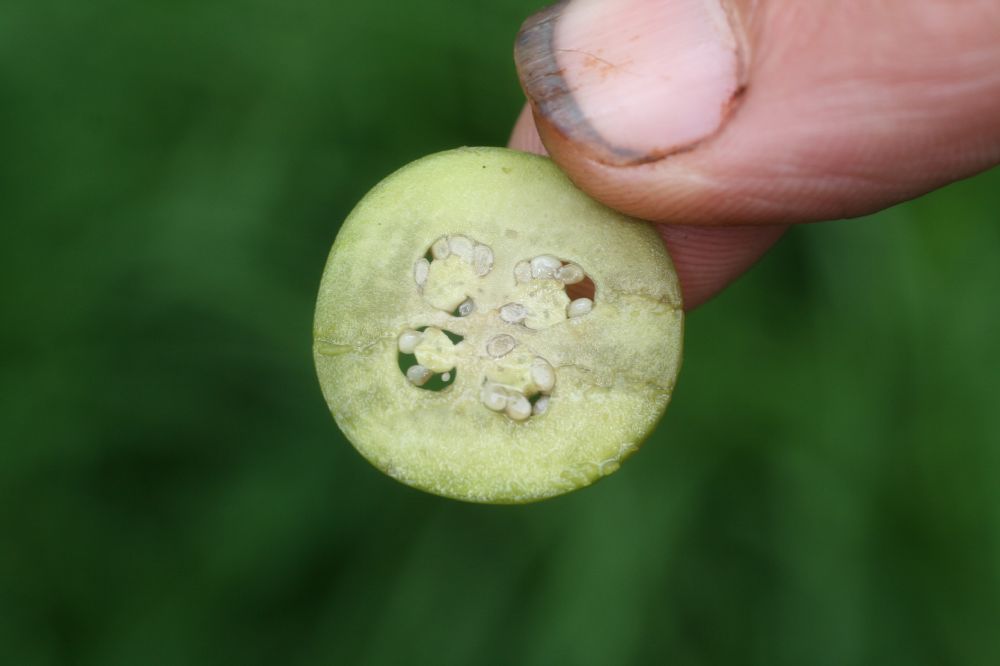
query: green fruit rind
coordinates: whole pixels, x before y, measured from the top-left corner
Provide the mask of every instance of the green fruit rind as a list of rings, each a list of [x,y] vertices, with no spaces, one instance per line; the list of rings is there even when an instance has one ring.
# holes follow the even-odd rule
[[[314,357],[323,394],[339,426],[355,448],[377,468],[406,484],[443,496],[474,502],[523,503],[554,496],[589,484],[616,470],[653,430],[670,400],[681,361],[683,315],[679,281],[660,237],[651,226],[611,210],[586,196],[547,158],[500,148],[464,148],[427,156],[392,174],[365,196],[343,224],[332,249],[321,281],[314,327]],[[593,312],[536,331],[499,321],[496,312],[516,290],[514,264],[545,253],[581,265],[597,287]],[[483,378],[498,364],[483,351],[487,340],[500,333],[514,333],[521,347],[549,361],[558,375],[548,411],[521,423],[484,407],[479,398]],[[438,237],[461,234],[490,247],[495,258],[492,270],[471,287],[477,311],[469,317],[456,317],[427,303],[413,279],[413,267]],[[409,383],[399,368],[396,341],[403,329],[437,327],[464,337],[454,349],[460,360],[453,383],[442,391],[423,390]]]

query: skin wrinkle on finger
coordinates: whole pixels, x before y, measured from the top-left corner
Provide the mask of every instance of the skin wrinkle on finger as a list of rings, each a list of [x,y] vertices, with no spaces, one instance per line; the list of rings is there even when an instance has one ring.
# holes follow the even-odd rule
[[[658,224],[657,228],[674,260],[681,284],[686,309],[691,310],[707,301],[749,269],[774,245],[787,229],[786,225],[733,227],[686,226]]]

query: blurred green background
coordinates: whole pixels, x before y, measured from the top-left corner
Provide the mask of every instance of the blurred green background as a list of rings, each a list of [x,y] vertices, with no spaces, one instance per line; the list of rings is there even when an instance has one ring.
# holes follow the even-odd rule
[[[458,145],[503,144],[522,101],[509,53],[520,21],[540,5],[529,1],[384,3],[237,0],[9,0],[0,4],[0,349],[0,664],[456,664],[994,664],[1000,662],[1000,306],[1000,173],[995,171],[868,219],[796,229],[750,275],[688,319],[685,367],[674,403],[653,440],[615,476],[581,492],[528,507],[475,507],[401,487],[367,465],[341,437],[322,400],[311,364],[311,315],[320,273],[339,223],[364,192],[390,171],[419,156]]]

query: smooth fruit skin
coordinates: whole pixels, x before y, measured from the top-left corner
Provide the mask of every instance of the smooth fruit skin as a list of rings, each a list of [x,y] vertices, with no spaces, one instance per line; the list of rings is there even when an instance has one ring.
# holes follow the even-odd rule
[[[653,430],[670,400],[681,361],[683,314],[679,282],[660,237],[648,224],[623,216],[586,197],[549,159],[499,148],[464,148],[424,157],[389,176],[366,195],[343,224],[332,249],[321,281],[314,327],[314,357],[323,393],[338,425],[355,447],[376,467],[404,483],[443,496],[474,502],[520,503],[538,500],[580,488],[616,470]],[[536,331],[500,320],[497,312],[519,288],[513,275],[516,263],[549,254],[582,267],[596,287],[593,311]],[[480,396],[485,374],[496,371],[497,361],[484,351],[489,340],[501,333],[513,334],[521,349],[546,359],[558,375],[545,413],[519,422],[483,406]],[[492,249],[493,269],[469,286],[477,309],[469,317],[456,317],[427,303],[414,280],[414,266],[440,237],[461,234]],[[461,356],[453,385],[437,393],[410,384],[398,366],[397,339],[403,331],[431,326],[463,336],[455,351]]]

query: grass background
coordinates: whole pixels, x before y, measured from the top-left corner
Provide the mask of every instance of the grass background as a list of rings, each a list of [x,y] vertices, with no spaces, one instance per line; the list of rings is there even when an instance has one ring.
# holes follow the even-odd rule
[[[1000,348],[999,173],[995,171],[867,219],[796,229],[750,275],[688,319],[685,369],[668,417],[642,452],[613,477],[585,491],[530,507],[482,507],[446,501],[397,485],[368,466],[340,436],[321,398],[310,359],[311,314],[320,272],[339,223],[364,192],[390,171],[423,154],[465,144],[503,144],[521,102],[509,51],[518,25],[539,4],[528,1],[384,3],[240,0],[14,0],[0,4],[0,595],[0,664],[54,664],[679,664],[996,664],[1000,658]]]

